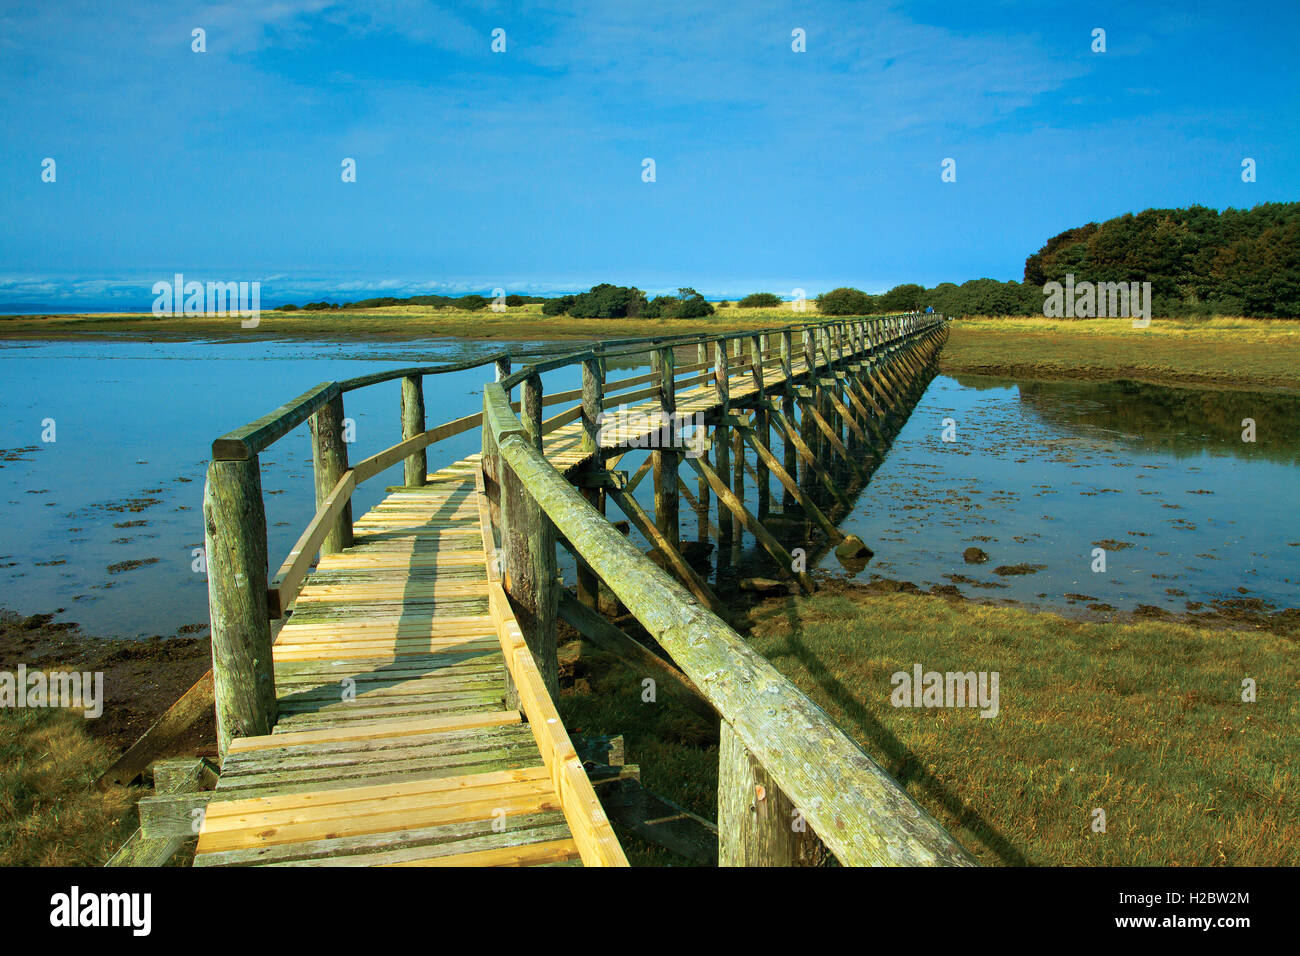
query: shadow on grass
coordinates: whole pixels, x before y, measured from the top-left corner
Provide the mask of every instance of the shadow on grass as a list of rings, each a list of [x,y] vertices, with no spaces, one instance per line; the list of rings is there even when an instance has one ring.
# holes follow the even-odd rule
[[[956,819],[959,826],[971,832],[981,844],[1007,865],[1030,866],[1032,862],[985,818],[967,804],[924,767],[920,758],[874,717],[850,688],[844,685],[799,638],[800,621],[792,607],[784,613],[790,630],[783,638],[785,652],[802,664],[821,688],[850,718],[859,737],[869,742],[868,753],[885,767],[899,784],[905,788],[912,784],[923,789],[927,795]]]

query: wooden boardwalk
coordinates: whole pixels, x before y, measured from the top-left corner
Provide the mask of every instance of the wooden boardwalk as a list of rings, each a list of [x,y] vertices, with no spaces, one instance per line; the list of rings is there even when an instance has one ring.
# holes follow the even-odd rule
[[[273,646],[280,718],[272,735],[233,741],[203,823],[195,865],[247,864],[422,865],[540,865],[575,863],[580,857],[534,736],[518,710],[503,710],[505,662],[488,601],[488,580],[473,459],[432,475],[424,488],[394,492],[355,525],[355,545],[342,553],[323,556]]]
[[[355,545],[337,554],[323,555],[296,600],[273,648],[279,719],[271,735],[233,740],[203,822],[194,865],[556,865],[580,863],[579,853],[532,732],[519,710],[503,710],[505,661],[488,599],[489,578],[484,503],[476,487],[477,455],[430,474],[424,487],[395,490],[354,525]],[[658,400],[648,399],[613,412],[603,445],[614,449],[663,427]],[[582,462],[580,423],[558,426],[545,437],[544,452],[560,472]],[[710,411],[717,404],[712,385],[700,385],[678,393],[679,415]],[[733,399],[756,391],[749,372],[730,377]]]
[[[215,791],[204,810],[194,865],[626,865],[626,860],[569,739],[518,621],[499,569],[497,534],[485,482],[500,483],[496,430],[481,416],[485,434],[494,433],[491,469],[476,454],[425,476],[425,483],[399,487],[352,526],[339,546],[321,547],[325,534],[356,485],[435,439],[479,424],[478,415],[424,433],[423,413],[408,421],[407,408],[423,406],[417,378],[403,380],[403,442],[347,471],[346,456],[327,476],[330,495],[322,497],[318,465],[318,514],[273,583],[272,618],[285,595],[290,613],[271,646],[276,708],[263,736],[230,736]],[[743,439],[766,455],[761,461],[804,503],[788,463],[796,450],[828,484],[831,480],[767,397],[795,395],[848,465],[857,468],[838,435],[803,398],[818,393],[862,436],[872,416],[846,384],[842,394],[864,414],[859,418],[834,395],[847,373],[823,360],[809,376],[809,354],[791,356],[787,334],[785,348],[750,357],[709,363],[701,345],[698,363],[674,371],[672,349],[659,349],[657,371],[612,382],[609,398],[589,404],[585,376],[582,405],[530,426],[543,439],[536,467],[558,480],[591,460],[591,408],[604,408],[598,440],[610,464],[631,448],[655,448],[671,415],[691,426],[710,414],[724,442],[716,448],[722,480],[703,458],[691,465],[781,565],[784,552],[725,485],[726,429],[735,426],[739,472]],[[215,444],[205,501],[235,502],[246,482],[224,499],[213,490],[216,478],[250,467],[256,479],[256,450],[285,432],[301,407],[320,408],[314,448],[323,455],[335,454],[330,437],[342,419],[341,399],[328,406],[311,394]],[[717,599],[688,568],[612,474],[612,495],[702,602],[717,607]],[[752,407],[764,441],[773,418],[787,439],[786,469],[752,436],[744,408]],[[529,547],[514,545],[510,565],[527,586]],[[845,740],[846,755],[870,778],[870,762]],[[418,468],[406,457],[408,484],[427,471],[421,451]],[[848,369],[877,388],[870,373],[850,357]],[[887,366],[879,371],[885,395],[894,382]],[[237,715],[257,711],[253,701],[234,703]],[[675,525],[676,463],[669,473]],[[303,579],[311,555],[320,549],[317,567]],[[554,589],[553,568],[537,580]],[[656,512],[661,489],[656,455]],[[883,415],[869,391],[859,393]],[[829,535],[839,533],[821,516]]]

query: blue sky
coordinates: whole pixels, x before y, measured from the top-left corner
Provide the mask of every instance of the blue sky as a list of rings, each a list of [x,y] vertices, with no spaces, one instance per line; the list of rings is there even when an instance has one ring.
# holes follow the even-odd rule
[[[845,283],[875,292],[898,283],[1020,278],[1025,257],[1061,229],[1143,208],[1199,203],[1219,208],[1300,199],[1300,4],[982,3],[696,3],[430,4],[392,0],[355,6],[308,0],[250,3],[6,4],[0,18],[0,123],[0,306],[149,305],[151,283],[180,271],[195,279],[261,281],[264,303],[434,291],[564,292],[607,280],[659,291],[690,284],[711,297],[802,288],[810,294]],[[1258,182],[1241,182],[1242,157],[1257,160]],[[941,160],[957,160],[957,182],[941,183]],[[340,181],[343,158],[357,160],[357,182]],[[193,28],[205,28],[207,53],[191,52]],[[57,182],[41,182],[43,158],[56,159]],[[490,52],[493,29],[506,30],[506,53]],[[792,29],[806,30],[807,52],[791,51]],[[1092,53],[1092,30],[1106,29],[1106,53]],[[641,181],[644,157],[656,160],[656,182]]]

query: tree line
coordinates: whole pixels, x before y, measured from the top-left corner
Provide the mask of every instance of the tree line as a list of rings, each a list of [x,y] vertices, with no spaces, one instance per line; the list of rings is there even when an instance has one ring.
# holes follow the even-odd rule
[[[1073,275],[1076,282],[1151,282],[1152,315],[1170,317],[1250,316],[1255,317],[1300,317],[1300,202],[1263,204],[1244,210],[1216,210],[1201,206],[1172,209],[1151,209],[1073,228],[1055,235],[1026,259],[1022,281],[983,278],[928,287],[908,282],[876,295],[845,286],[816,296],[819,312],[828,315],[891,314],[929,309],[947,315],[1044,315],[1045,285]],[[715,306],[694,289],[681,287],[676,294],[650,297],[639,288],[602,283],[583,293],[553,297],[506,295],[506,306],[541,303],[543,315],[582,318],[700,318],[715,314]],[[486,308],[493,300],[474,294],[457,297],[431,295],[371,298],[348,304],[307,303],[305,311],[362,309],[393,305],[422,305],[476,311]],[[782,308],[786,301],[775,293],[756,292],[737,301],[742,309]]]

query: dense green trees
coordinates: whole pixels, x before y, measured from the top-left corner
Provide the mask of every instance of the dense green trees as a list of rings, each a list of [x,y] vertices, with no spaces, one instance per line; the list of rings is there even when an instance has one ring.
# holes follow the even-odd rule
[[[1155,316],[1241,315],[1265,317],[1300,317],[1300,203],[1266,203],[1244,210],[1228,209],[1221,213],[1203,206],[1174,209],[1152,209],[1078,227],[1053,237],[1038,251],[1026,259],[1024,283],[1040,288],[1048,281],[1063,282],[1068,272],[1078,281],[1151,282]]]
[[[645,293],[634,287],[623,287],[605,283],[593,287],[589,292],[574,296],[566,311],[571,316],[581,318],[613,318],[642,315],[647,304]]]
[[[541,310],[544,315],[553,316],[562,314],[572,305],[576,298],[574,295],[566,295],[548,299],[544,302]]]
[[[714,314],[714,307],[704,299],[702,295],[692,288],[679,288],[677,296],[658,296],[649,303],[642,316],[654,318],[698,318]]]
[[[841,287],[818,295],[816,301],[818,309],[823,315],[865,315],[876,311],[875,298],[855,288]]]
[[[1043,315],[1044,285],[1073,274],[1076,282],[1150,282],[1155,316],[1238,315],[1300,317],[1300,203],[1264,203],[1246,210],[1228,209],[1221,213],[1199,205],[1181,209],[1152,209],[1066,230],[1051,238],[1025,261],[1023,282],[979,278],[958,285],[947,281],[929,289],[908,282],[876,296],[846,286],[820,294],[816,301],[822,315],[890,314],[930,308],[947,315]],[[681,288],[676,296],[658,296],[650,301],[640,289],[603,283],[581,294],[549,297],[506,295],[507,307],[541,302],[543,314],[586,318],[655,317],[696,318],[714,314],[714,307],[695,289]],[[341,305],[321,301],[301,306],[305,311],[356,309],[408,304],[476,310],[485,308],[489,300],[474,294],[460,297],[424,295],[407,298],[382,297]],[[739,308],[780,308],[784,301],[774,293],[753,293],[738,301]]]

